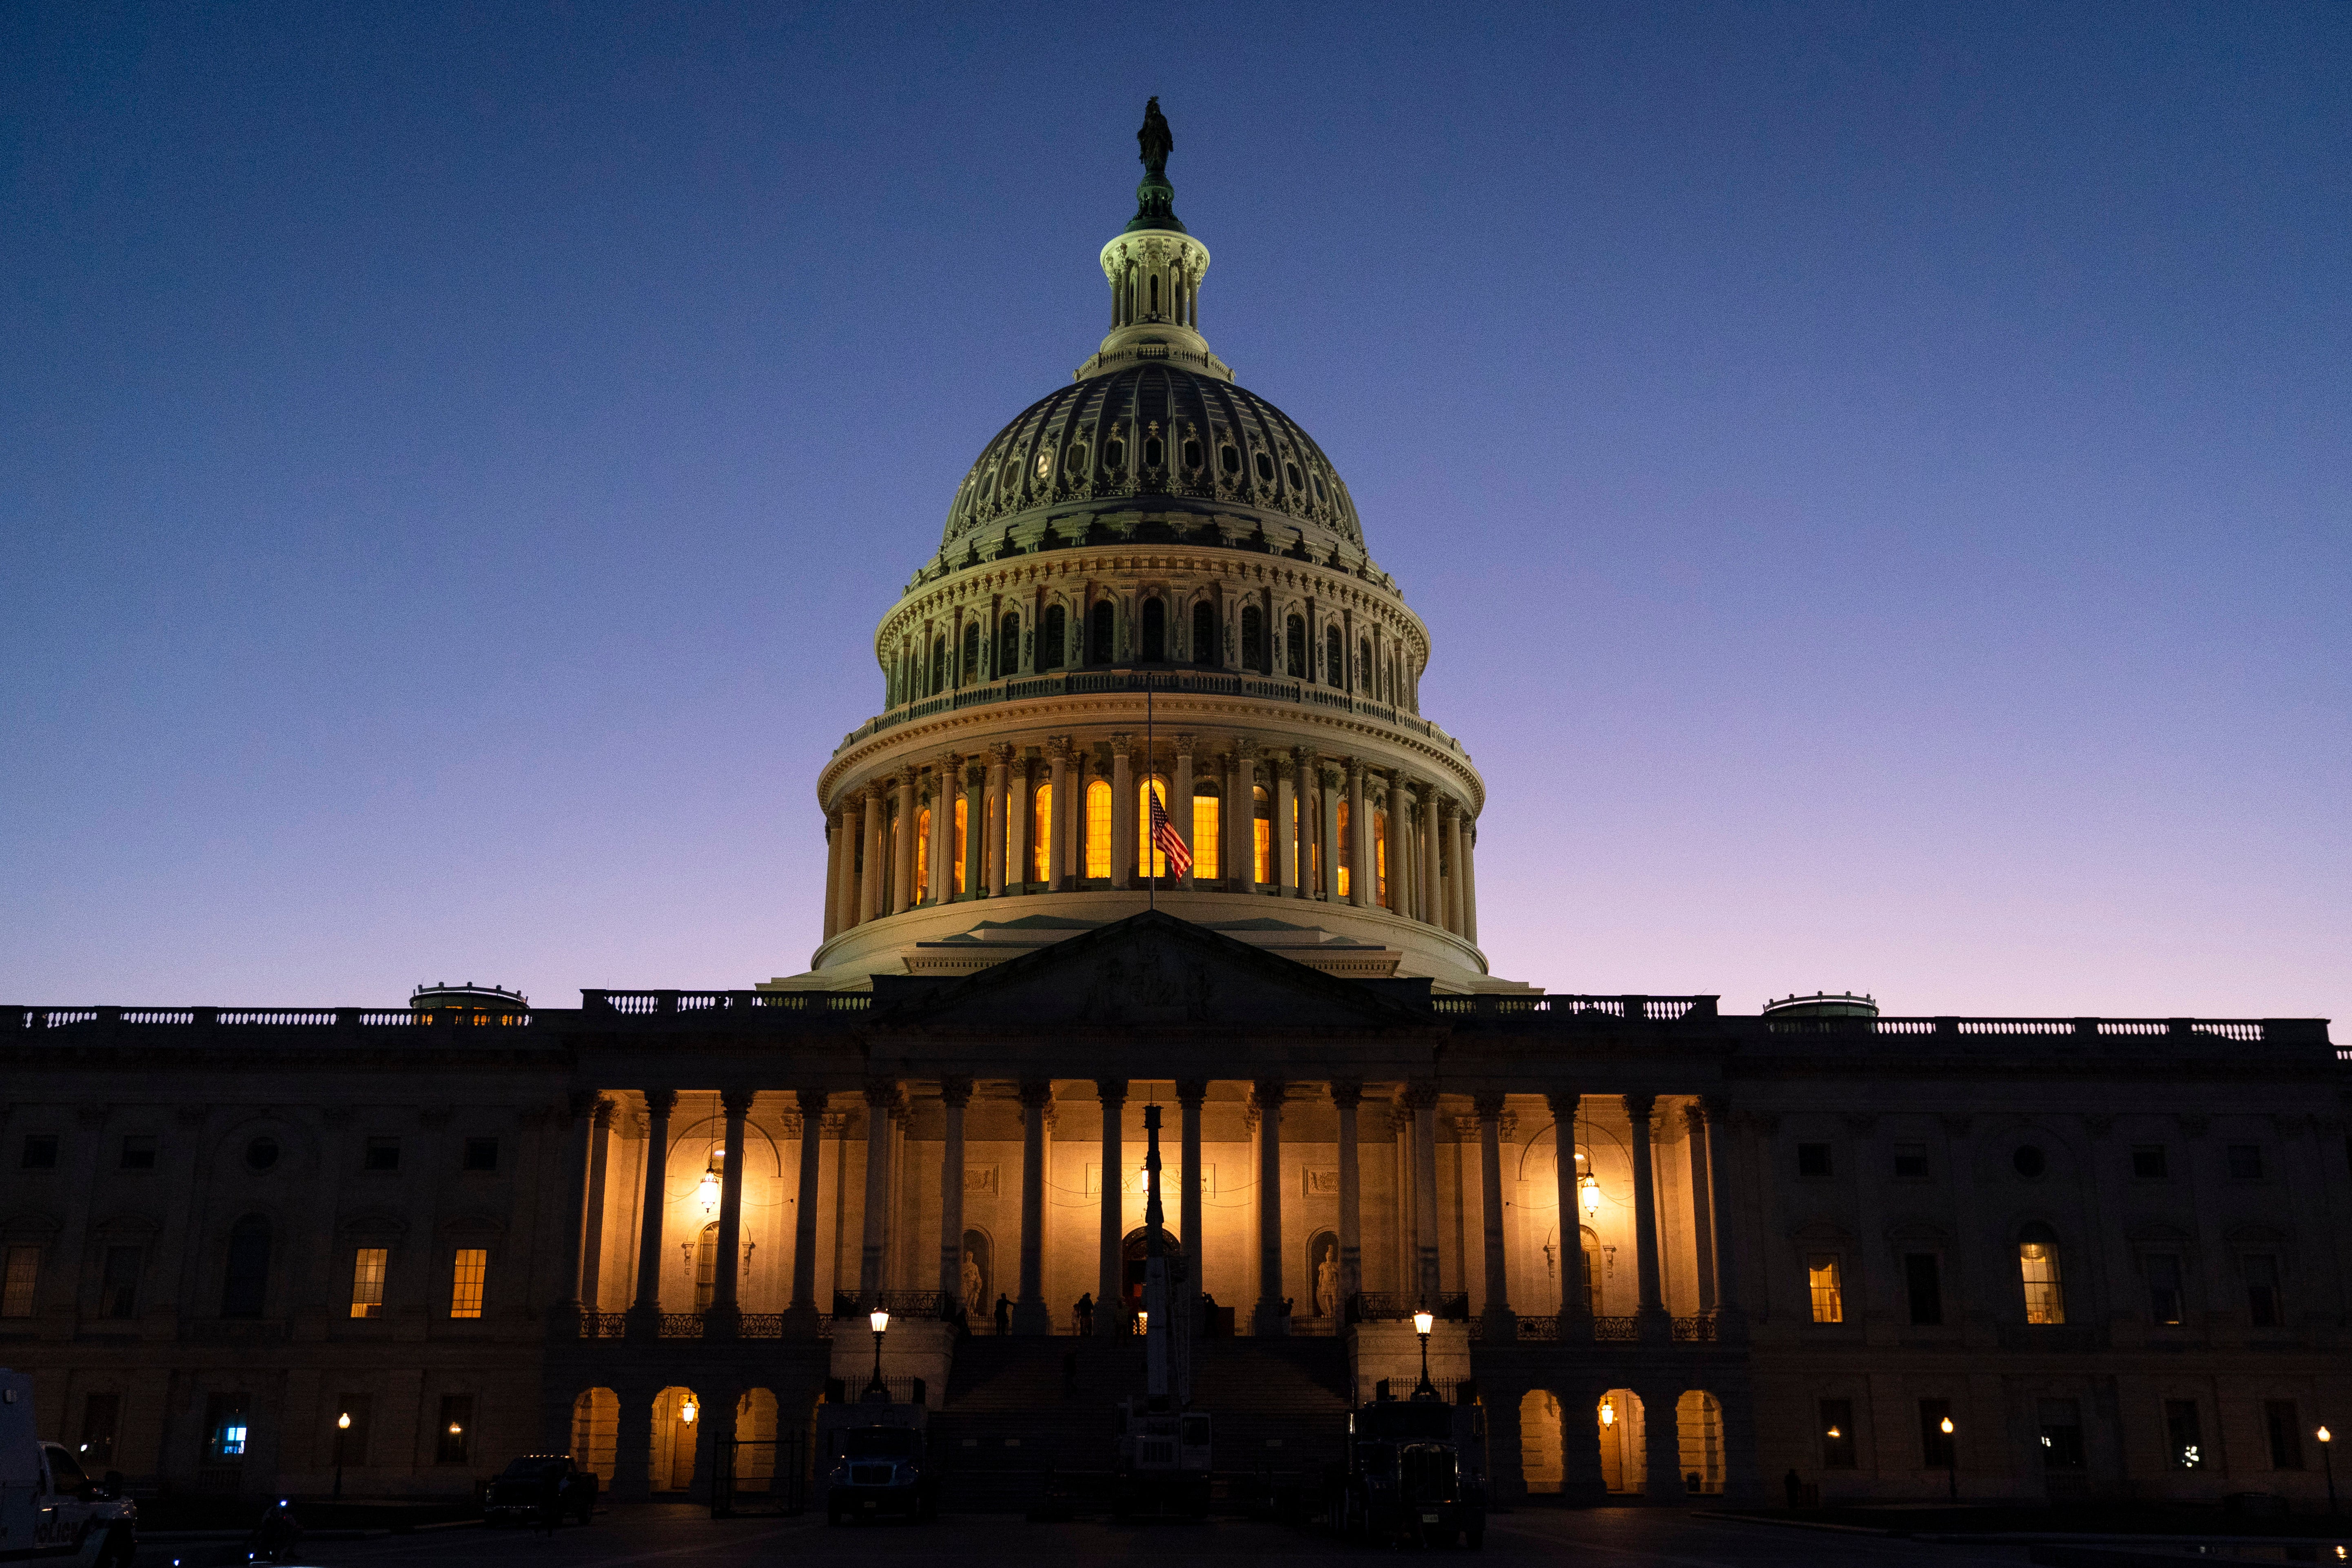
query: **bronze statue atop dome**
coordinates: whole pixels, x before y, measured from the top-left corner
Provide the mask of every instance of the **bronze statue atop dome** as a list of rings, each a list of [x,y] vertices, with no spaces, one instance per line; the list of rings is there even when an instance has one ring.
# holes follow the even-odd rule
[[[1148,99],[1143,124],[1137,133],[1140,159],[1151,177],[1164,180],[1166,162],[1173,148],[1172,132],[1160,109],[1157,96]]]
[[[1148,100],[1143,124],[1138,132],[1139,155],[1147,172],[1138,189],[1138,212],[1126,226],[1128,230],[1161,229],[1182,233],[1185,226],[1172,213],[1172,189],[1164,172],[1167,160],[1173,147],[1172,134],[1154,96]]]

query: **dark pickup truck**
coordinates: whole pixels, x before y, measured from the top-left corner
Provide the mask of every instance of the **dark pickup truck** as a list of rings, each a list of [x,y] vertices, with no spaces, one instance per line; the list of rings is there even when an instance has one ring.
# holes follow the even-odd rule
[[[599,1483],[594,1473],[579,1470],[569,1455],[534,1455],[515,1458],[501,1474],[488,1483],[484,1495],[484,1515],[490,1524],[557,1522],[570,1516],[584,1525],[591,1521]]]

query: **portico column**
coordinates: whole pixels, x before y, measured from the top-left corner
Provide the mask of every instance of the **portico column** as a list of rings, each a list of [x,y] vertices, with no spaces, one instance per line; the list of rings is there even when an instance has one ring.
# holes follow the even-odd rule
[[[1345,764],[1349,814],[1349,903],[1357,908],[1369,907],[1376,902],[1372,853],[1373,828],[1366,811],[1365,769],[1360,758],[1349,757]]]
[[[1127,1333],[1123,1314],[1113,1306],[1123,1299],[1123,1142],[1122,1110],[1128,1085],[1124,1079],[1104,1079],[1096,1080],[1101,1112],[1100,1155],[1101,1163],[1098,1267],[1094,1331],[1098,1337],[1118,1337]]]
[[[678,1097],[677,1091],[666,1089],[644,1090],[648,1113],[648,1123],[636,1290],[631,1312],[641,1321],[632,1328],[657,1324],[660,1309],[659,1282],[662,1255],[669,1121]]]
[[[822,1152],[822,1126],[829,1098],[825,1090],[803,1089],[795,1094],[801,1116],[791,1310],[797,1330],[814,1332],[817,1316],[815,1289]]]
[[[1116,889],[1133,887],[1136,863],[1136,784],[1132,757],[1134,736],[1121,732],[1111,737],[1112,769],[1111,773],[1112,800],[1110,856],[1111,883]]]
[[[737,1088],[721,1090],[725,1132],[716,1264],[709,1316],[724,1320],[740,1315],[740,1248],[743,1165],[746,1120],[754,1101],[755,1089]]]
[[[1071,807],[1069,797],[1069,768],[1071,743],[1067,736],[1049,738],[1046,743],[1051,766],[1049,812],[1051,837],[1048,848],[1048,887],[1053,891],[1066,890],[1069,881],[1067,857]]]
[[[1711,1313],[1717,1306],[1716,1250],[1713,1230],[1713,1208],[1705,1114],[1696,1102],[1683,1107],[1688,1170],[1698,1306],[1701,1313]]]
[[[1461,811],[1456,804],[1448,801],[1442,809],[1442,819],[1444,826],[1446,856],[1451,873],[1446,884],[1445,925],[1447,930],[1458,935],[1464,932],[1465,891],[1462,852]]]
[[[563,1165],[570,1221],[562,1232],[572,1255],[559,1278],[562,1280],[562,1293],[556,1303],[558,1310],[579,1310],[589,1298],[583,1280],[587,1253],[586,1233],[589,1221],[594,1133],[602,1099],[593,1089],[580,1089],[569,1094],[571,1122],[565,1146]]]
[[[1663,1304],[1653,1167],[1653,1121],[1654,1097],[1649,1094],[1627,1094],[1622,1100],[1632,1127],[1631,1157],[1633,1176],[1638,1289],[1637,1331],[1646,1340],[1664,1341],[1670,1336],[1670,1324]]]
[[[1477,930],[1475,861],[1475,819],[1464,823],[1459,842],[1459,862],[1463,889],[1463,937],[1475,946],[1477,941]]]
[[[1433,1084],[1417,1083],[1408,1088],[1405,1099],[1413,1117],[1413,1160],[1416,1194],[1414,1234],[1415,1270],[1414,1289],[1419,1305],[1433,1310],[1440,1296],[1439,1237],[1435,1153],[1436,1089]]]
[[[1031,762],[1008,744],[1005,852],[1004,882],[1009,892],[1026,892],[1028,884],[1036,879],[1032,871],[1034,858],[1030,842],[1034,816],[1034,795],[1031,786]]]
[[[1435,785],[1425,781],[1420,794],[1421,872],[1419,882],[1419,918],[1428,924],[1444,926],[1444,887],[1440,859],[1440,800]]]
[[[1018,1096],[1023,1113],[1024,1137],[1019,1266],[1019,1294],[1012,1322],[1015,1332],[1025,1335],[1050,1334],[1051,1318],[1042,1294],[1042,1260],[1045,1217],[1045,1116],[1052,1095],[1050,1080],[1024,1078],[1019,1084]]]
[[[1737,1239],[1730,1234],[1731,1217],[1735,1211],[1728,1191],[1728,1142],[1730,1131],[1730,1108],[1726,1097],[1713,1095],[1702,1097],[1708,1173],[1707,1192],[1711,1211],[1718,1340],[1744,1338],[1746,1319],[1737,1299]]]
[[[1339,1300],[1333,1304],[1334,1315],[1345,1321],[1349,1305],[1361,1289],[1360,1174],[1359,1147],[1359,1111],[1363,1093],[1360,1079],[1332,1079],[1328,1089],[1338,1114],[1339,1244]]]
[[[860,1269],[860,1300],[867,1307],[876,1305],[883,1287],[889,1183],[889,1139],[891,1110],[898,1091],[896,1080],[885,1076],[868,1079],[865,1090],[867,1110],[867,1140],[863,1214],[863,1241]]]
[[[1227,865],[1228,885],[1234,892],[1254,893],[1258,890],[1255,877],[1255,791],[1258,745],[1255,740],[1244,736],[1236,741],[1234,754],[1234,787],[1232,797],[1225,805],[1225,818],[1231,829],[1227,839],[1233,849]]]
[[[992,744],[985,787],[986,795],[982,827],[983,838],[982,859],[985,889],[990,898],[1003,897],[1007,877],[1005,867],[1009,800],[1007,790],[1008,766],[1013,751],[1009,742]]]
[[[1409,913],[1409,867],[1411,857],[1404,775],[1395,769],[1387,773],[1387,804],[1388,827],[1386,842],[1387,879],[1387,908],[1402,916]]]
[[[1339,794],[1338,774],[1328,769],[1318,761],[1315,768],[1319,799],[1318,821],[1321,847],[1321,898],[1328,903],[1337,903],[1340,897],[1339,889],[1341,849],[1338,823]]]
[[[881,899],[885,883],[883,832],[884,800],[882,789],[877,785],[863,791],[863,871],[858,920],[861,924],[887,912]]]
[[[602,1296],[601,1282],[611,1123],[616,1108],[609,1098],[598,1095],[591,1121],[588,1176],[580,1268],[580,1300],[585,1310],[597,1311]]]
[[[897,814],[893,835],[893,882],[889,900],[889,910],[894,913],[914,907],[917,901],[916,830],[918,769],[910,763],[897,775]]]
[[[1591,1289],[1581,1241],[1582,1226],[1580,1199],[1575,1164],[1575,1130],[1579,1096],[1572,1092],[1552,1092],[1546,1097],[1554,1121],[1558,1199],[1558,1244],[1559,1247],[1561,1289],[1559,1333],[1563,1340],[1591,1338]]]
[[[1191,1321],[1196,1334],[1203,1331],[1197,1303],[1204,1286],[1204,1251],[1202,1233],[1202,1192],[1201,1179],[1201,1111],[1207,1089],[1207,1080],[1178,1080],[1175,1087],[1181,1111],[1180,1239],[1187,1262],[1188,1310],[1182,1321]]]
[[[1258,1189],[1260,1243],[1260,1291],[1252,1331],[1262,1337],[1279,1336],[1284,1331],[1280,1314],[1284,1273],[1281,1200],[1283,1190],[1280,1131],[1285,1084],[1280,1079],[1267,1079],[1255,1081],[1253,1102],[1258,1116],[1259,1154]]]
[[[960,775],[965,809],[964,848],[961,864],[966,894],[974,898],[982,897],[985,887],[984,850],[989,841],[986,828],[989,818],[984,792],[987,777],[986,771],[972,759],[967,759]],[[952,877],[948,889],[951,898],[955,892]]]
[[[1188,865],[1179,885],[1188,892],[1195,888],[1195,879],[1189,862],[1197,850],[1194,839],[1193,754],[1196,737],[1189,733],[1179,733],[1175,738],[1175,761],[1174,780],[1167,810],[1188,852]]]
[[[828,942],[840,931],[842,921],[842,867],[847,837],[846,833],[837,826],[835,816],[829,813],[825,816],[824,825],[827,851],[824,903],[823,939]]]
[[[1297,897],[1294,766],[1289,757],[1277,753],[1268,760],[1275,775],[1275,816],[1271,831],[1275,879],[1279,895],[1284,898]]]
[[[1474,1097],[1474,1106],[1479,1121],[1481,1146],[1481,1196],[1485,1276],[1485,1305],[1482,1318],[1488,1342],[1516,1338],[1516,1318],[1507,1302],[1507,1278],[1500,1151],[1500,1123],[1506,1099],[1501,1091],[1484,1091]]]
[[[966,1163],[964,1125],[965,1110],[972,1091],[973,1080],[969,1075],[947,1075],[940,1079],[940,1094],[944,1113],[944,1126],[940,1191],[940,1289],[952,1310],[963,1301],[963,1207]]]

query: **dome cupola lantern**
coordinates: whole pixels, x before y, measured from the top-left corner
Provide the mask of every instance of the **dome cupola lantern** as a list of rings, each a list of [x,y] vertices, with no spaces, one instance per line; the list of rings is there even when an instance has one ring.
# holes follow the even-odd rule
[[[1234,372],[1211,351],[1198,330],[1199,291],[1211,258],[1207,247],[1189,235],[1172,211],[1172,188],[1165,175],[1165,163],[1174,142],[1155,97],[1148,101],[1145,122],[1137,134],[1147,174],[1138,188],[1138,214],[1100,251],[1100,262],[1111,291],[1111,330],[1095,354],[1074,372],[1073,380],[1081,381],[1139,363],[1177,363],[1231,383]]]

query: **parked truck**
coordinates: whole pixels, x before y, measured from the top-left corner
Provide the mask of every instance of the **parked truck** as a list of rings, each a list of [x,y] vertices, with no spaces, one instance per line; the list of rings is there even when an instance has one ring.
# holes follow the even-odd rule
[[[1486,1519],[1483,1410],[1475,1405],[1452,1405],[1427,1394],[1405,1400],[1378,1399],[1349,1413],[1344,1461],[1327,1477],[1325,1508],[1327,1521],[1345,1537],[1378,1542],[1482,1547]]]
[[[119,1475],[90,1479],[74,1454],[61,1444],[39,1439],[35,1425],[31,1378],[0,1369],[0,1562],[38,1561],[47,1568],[129,1568],[136,1549],[136,1507],[122,1494]]]
[[[897,1515],[920,1521],[937,1517],[939,1478],[927,1452],[928,1411],[922,1404],[891,1402],[885,1397],[818,1406],[818,1435],[828,1524],[837,1525],[849,1519],[875,1519]]]

